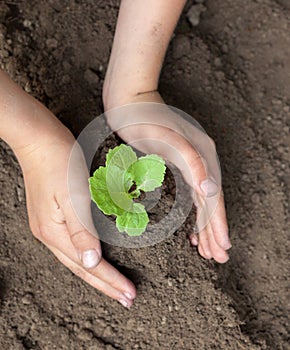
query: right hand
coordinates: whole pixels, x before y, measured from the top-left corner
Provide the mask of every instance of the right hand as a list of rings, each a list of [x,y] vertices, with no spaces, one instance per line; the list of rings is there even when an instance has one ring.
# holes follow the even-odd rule
[[[23,170],[26,192],[27,204],[30,226],[34,236],[49,248],[60,261],[74,273],[95,288],[127,307],[131,306],[136,295],[135,285],[101,257],[101,246],[92,222],[90,207],[90,196],[88,186],[88,173],[81,149],[73,165],[75,177],[73,189],[69,194],[67,182],[67,171],[70,154],[75,141],[73,137],[67,129],[58,122],[57,127],[57,136],[44,135],[36,143],[34,139],[23,148],[14,150]],[[70,201],[71,195],[77,196],[86,215],[86,227],[80,222],[73,209]],[[45,118],[49,118],[50,112],[43,108],[41,112],[46,114]]]

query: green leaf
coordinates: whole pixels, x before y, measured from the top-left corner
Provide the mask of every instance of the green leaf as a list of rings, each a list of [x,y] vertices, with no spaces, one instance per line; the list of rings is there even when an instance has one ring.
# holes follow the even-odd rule
[[[111,197],[107,187],[107,169],[104,167],[99,167],[94,173],[92,177],[89,178],[89,184],[92,200],[96,203],[98,207],[104,214],[109,215],[121,215],[123,212],[123,210],[115,204]]]
[[[137,159],[136,153],[135,153],[131,147],[123,144],[121,144],[121,145],[114,148],[115,149],[110,149],[106,157],[106,166],[108,167],[112,165],[117,167],[122,170],[126,171],[132,163],[134,163]]]
[[[131,165],[128,171],[131,175],[137,186],[137,189],[142,190],[146,192],[152,191],[156,188],[161,186],[164,179],[166,168],[165,163],[163,159],[157,155],[152,154],[147,156],[141,157]]]
[[[128,192],[133,183],[132,179],[130,174],[119,168],[113,165],[110,165],[107,170],[106,175],[106,183],[108,192],[111,199],[117,206],[126,211],[132,210],[133,202]]]
[[[134,203],[133,206],[133,211],[129,212],[125,212],[117,217],[116,222],[117,229],[121,232],[125,232],[130,236],[138,236],[142,234],[146,229],[149,219],[146,211],[143,205],[139,203]]]
[[[115,215],[117,229],[121,232],[125,232],[130,236],[139,236],[145,231],[149,220],[145,207],[140,203],[135,203],[134,199],[139,197],[142,191],[152,191],[157,187],[161,186],[166,169],[164,160],[160,157],[156,155],[149,155],[138,159],[135,153],[131,147],[123,144],[109,151],[106,157],[106,167],[99,167],[89,179],[89,185],[92,199],[103,213],[107,215]]]

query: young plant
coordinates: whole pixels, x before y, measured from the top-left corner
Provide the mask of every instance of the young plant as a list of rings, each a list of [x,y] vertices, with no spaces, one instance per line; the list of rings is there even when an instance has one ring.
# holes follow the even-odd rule
[[[116,226],[119,232],[125,232],[130,236],[139,236],[145,231],[149,220],[145,207],[141,203],[137,203],[135,199],[139,198],[142,192],[150,192],[161,186],[164,178],[166,168],[164,160],[158,156],[153,154],[137,158],[136,154],[130,146],[122,144],[109,151],[106,156],[106,167],[100,166],[89,179],[89,185],[92,199],[104,214],[116,216]]]

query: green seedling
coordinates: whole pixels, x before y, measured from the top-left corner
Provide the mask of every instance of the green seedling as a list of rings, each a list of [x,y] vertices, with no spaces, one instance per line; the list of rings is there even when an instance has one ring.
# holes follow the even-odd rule
[[[136,199],[139,198],[142,192],[150,192],[161,186],[163,182],[166,169],[165,162],[161,157],[154,154],[148,155],[138,158],[136,154],[131,147],[124,144],[109,150],[106,156],[106,167],[100,166],[89,179],[89,185],[92,199],[103,213],[107,215],[112,215],[116,217],[116,226],[119,232],[125,232],[130,236],[140,236],[146,229],[149,220],[148,215],[143,204],[136,202]]]

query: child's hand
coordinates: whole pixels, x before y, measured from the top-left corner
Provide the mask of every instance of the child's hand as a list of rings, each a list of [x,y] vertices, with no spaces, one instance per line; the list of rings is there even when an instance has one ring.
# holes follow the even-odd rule
[[[88,173],[81,149],[73,163],[75,177],[73,189],[68,192],[67,178],[68,164],[71,149],[74,143],[74,139],[67,129],[62,126],[62,131],[58,126],[58,136],[43,137],[41,142],[29,144],[15,152],[21,165],[24,176],[30,226],[35,237],[45,244],[65,266],[88,283],[108,296],[119,301],[125,306],[130,307],[136,294],[134,285],[111,265],[102,258],[100,242],[91,232],[96,233],[92,222],[90,206],[90,196],[88,188]],[[79,221],[71,205],[70,196],[77,196],[80,206],[84,211],[86,218],[85,228]]]
[[[23,170],[30,227],[34,235],[48,247],[64,265],[77,275],[97,289],[126,306],[130,307],[136,295],[135,287],[132,283],[102,258],[100,242],[94,234],[96,234],[91,217],[89,188],[88,183],[88,173],[82,152],[74,152],[75,156],[70,165],[74,178],[69,191],[67,180],[69,158],[75,141],[72,135],[56,117],[35,99],[27,94],[10,79],[8,75],[0,70],[0,136],[10,145],[17,157]],[[70,200],[72,196],[78,200],[83,211],[81,214],[83,222],[80,222],[73,209]]]
[[[134,125],[134,115],[130,116],[124,108],[124,117],[121,113],[120,110],[116,109],[116,115],[112,109],[112,112],[107,114],[108,121],[114,130],[118,129],[123,123],[131,126],[121,129],[118,133],[126,142],[131,143],[137,148],[145,153],[154,153],[158,154],[175,165],[182,173],[186,181],[201,198],[206,205],[206,192],[211,196],[218,194],[221,189],[214,183],[209,183],[203,163],[199,155],[190,143],[174,130],[179,130],[179,124],[173,125],[173,130],[159,125],[150,124],[153,121],[160,121],[167,116],[157,113],[152,116],[142,115],[142,122],[147,119],[149,124],[145,125]],[[193,245],[198,245],[198,249],[201,255],[207,259],[213,258],[218,262],[223,263],[228,260],[228,256],[227,251],[231,246],[228,234],[228,229],[223,196],[221,191],[216,209],[213,214],[209,223],[201,231],[198,236],[194,233],[190,235],[190,239]],[[158,92],[151,92],[126,99],[109,101],[112,106],[118,106],[129,103],[144,102],[155,102],[162,103],[163,101]],[[189,166],[189,172],[184,167],[182,157]],[[197,208],[197,217],[201,214],[202,205]],[[169,151],[171,147],[179,152],[178,153]],[[140,113],[144,113],[143,112],[140,106]],[[118,95],[114,95],[115,100]],[[215,152],[214,146],[212,151]]]
[[[136,1],[122,0],[120,8],[113,46],[103,88],[103,100],[106,111],[129,103],[140,102],[163,102],[158,92],[144,93],[157,90],[160,72],[165,54],[175,26],[186,1],[184,0]],[[178,163],[181,159],[171,159],[168,149],[164,148],[154,147],[154,143],[150,142],[143,148],[144,144],[139,148],[151,153],[158,153],[166,159],[172,161],[182,172],[185,178],[198,194],[202,195],[202,190],[214,192],[214,185],[207,182],[202,183],[206,178],[202,161],[191,145],[176,133],[169,129],[160,127],[152,124],[127,127],[118,133],[126,142],[131,142],[147,134],[149,139],[156,138],[174,147],[190,163],[191,174],[189,181],[188,176]],[[228,235],[228,230],[223,197],[220,196],[217,208],[209,224],[199,234],[199,242],[198,247],[200,254],[206,258],[213,258],[219,262],[225,262],[228,258],[227,250],[231,247]],[[190,241],[197,246],[197,237],[193,234]],[[221,189],[216,187],[217,192]],[[190,179],[193,177],[195,183]],[[158,121],[158,114],[155,119]]]

